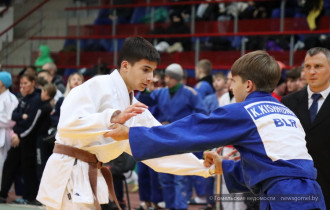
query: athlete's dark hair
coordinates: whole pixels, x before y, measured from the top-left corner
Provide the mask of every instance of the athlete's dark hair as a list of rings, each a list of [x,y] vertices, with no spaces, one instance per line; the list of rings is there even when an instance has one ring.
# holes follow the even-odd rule
[[[123,61],[127,61],[132,65],[134,65],[134,63],[144,59],[155,62],[159,63],[160,61],[160,56],[158,52],[150,42],[145,39],[141,37],[130,37],[125,40],[125,41],[120,51],[120,54],[118,58],[118,66],[120,70],[122,60]]]

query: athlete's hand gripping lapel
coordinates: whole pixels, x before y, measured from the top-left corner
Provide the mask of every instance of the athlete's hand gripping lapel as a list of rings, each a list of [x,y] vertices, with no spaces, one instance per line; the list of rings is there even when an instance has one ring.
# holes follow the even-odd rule
[[[119,110],[113,114],[110,121],[112,122],[110,123],[118,123],[123,124],[128,120],[133,117],[144,112],[146,108],[147,110],[148,108],[149,107],[140,102],[138,102],[134,104],[129,106],[123,111],[119,111]]]

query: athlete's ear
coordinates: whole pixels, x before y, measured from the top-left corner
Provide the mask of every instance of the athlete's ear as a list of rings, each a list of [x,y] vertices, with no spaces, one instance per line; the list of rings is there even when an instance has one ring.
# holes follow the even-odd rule
[[[250,93],[255,91],[255,83],[254,85],[253,81],[249,80],[247,80],[247,83],[246,90],[249,94]]]
[[[121,62],[121,66],[120,71],[127,71],[129,67],[129,62],[125,60]]]

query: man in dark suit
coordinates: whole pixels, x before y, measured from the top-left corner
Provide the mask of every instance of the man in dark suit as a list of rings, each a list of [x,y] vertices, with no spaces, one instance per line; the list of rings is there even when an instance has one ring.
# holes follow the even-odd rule
[[[307,148],[314,161],[314,164],[317,170],[317,180],[322,189],[327,208],[330,209],[330,93],[330,51],[325,48],[316,47],[307,51],[304,62],[304,68],[308,86],[299,91],[288,95],[282,98],[282,103],[292,110],[300,120],[306,134]]]

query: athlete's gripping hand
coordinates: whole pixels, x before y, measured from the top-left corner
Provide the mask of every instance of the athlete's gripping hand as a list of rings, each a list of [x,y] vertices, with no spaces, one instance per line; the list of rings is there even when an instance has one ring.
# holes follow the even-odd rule
[[[115,112],[112,116],[110,120],[111,123],[116,123],[123,124],[128,120],[133,117],[144,112],[146,108],[147,110],[148,108],[149,107],[140,102],[138,102],[134,104],[129,106],[123,111],[119,111],[119,110]]]
[[[103,136],[106,137],[110,137],[116,141],[127,140],[129,136],[129,128],[121,124],[114,124],[110,126],[110,131],[105,133]]]
[[[211,167],[214,163],[215,168],[214,172],[211,173],[217,174],[221,174],[223,173],[222,166],[222,160],[224,159],[229,160],[233,160],[235,161],[240,159],[240,157],[238,156],[233,156],[239,151],[235,150],[234,150],[226,155],[223,156],[221,155],[220,154],[223,149],[223,147],[219,147],[216,151],[208,151],[204,152],[204,158],[205,156],[204,165],[206,167]]]

